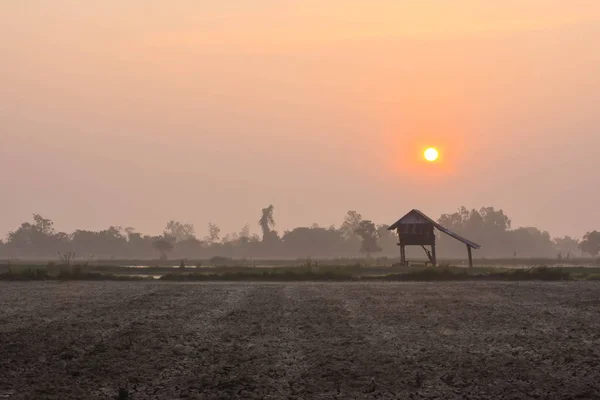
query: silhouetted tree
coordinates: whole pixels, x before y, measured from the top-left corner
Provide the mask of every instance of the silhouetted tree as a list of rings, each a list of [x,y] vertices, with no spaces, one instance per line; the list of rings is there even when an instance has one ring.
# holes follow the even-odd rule
[[[593,230],[595,231],[588,232],[583,236],[583,240],[580,242],[579,246],[582,251],[594,257],[600,255],[600,232]]]
[[[150,236],[135,232],[133,228],[129,228],[125,230],[127,232],[128,252],[128,257],[141,258],[146,257],[153,252],[153,243],[160,238]]]
[[[362,216],[358,212],[350,210],[347,213],[343,223],[340,228],[340,231],[345,240],[349,240],[356,235],[356,232],[359,227],[362,220]]]
[[[309,228],[305,227],[299,227],[289,231],[284,232],[281,240],[282,242],[284,254],[296,257],[333,257],[345,253],[345,241],[341,236],[339,231],[333,227],[327,228],[313,227]]]
[[[258,222],[263,234],[262,240],[260,248],[260,253],[266,256],[266,255],[273,256],[280,255],[280,239],[278,233],[273,229],[276,225],[274,217],[274,205],[270,205],[266,208],[262,209],[262,215]]]
[[[127,236],[121,231],[123,230],[119,227],[112,226],[107,229],[98,232],[95,236],[95,241],[97,249],[94,253],[106,256],[122,256],[126,253],[127,241]]]
[[[240,232],[227,235],[222,241],[219,227],[210,223],[208,236],[202,241],[194,238],[192,225],[173,221],[168,223],[163,236],[142,235],[131,228],[123,229],[115,225],[100,231],[77,230],[71,234],[55,231],[53,221],[34,213],[32,221],[22,223],[16,230],[9,232],[6,240],[0,243],[0,258],[20,257],[34,259],[57,260],[57,253],[76,252],[79,258],[88,259],[97,258],[152,258],[157,250],[163,257],[197,259],[217,256],[246,258],[265,257],[355,257],[357,248],[367,254],[374,253],[380,247],[385,256],[398,256],[397,238],[394,232],[387,231],[387,225],[375,226],[376,240],[371,240],[373,231],[372,222],[364,221],[357,211],[349,211],[339,229],[334,226],[322,228],[315,224],[286,231],[281,238],[274,229],[275,223],[273,205],[264,209],[259,222],[264,237],[250,233],[250,227],[246,225]],[[457,212],[440,216],[439,222],[457,233],[482,245],[482,249],[474,253],[475,257],[510,257],[515,256],[556,257],[558,253],[562,259],[585,253],[595,255],[600,254],[597,231],[588,232],[581,243],[569,237],[551,239],[550,233],[531,227],[512,229],[510,220],[503,211],[488,207],[470,210],[462,206]],[[437,241],[439,258],[466,257],[464,245],[442,234]],[[415,257],[422,257],[421,250],[410,246],[407,252],[415,251]],[[170,244],[157,248],[155,242],[166,241]]]
[[[457,233],[482,245],[483,247],[479,254],[484,254],[490,256],[500,256],[510,254],[514,251],[513,244],[510,233],[511,223],[510,219],[506,216],[502,210],[497,210],[492,207],[483,207],[478,210],[472,209],[470,211],[464,207],[460,207],[457,212],[450,214],[442,214],[438,220],[440,224]],[[464,246],[460,243],[445,235],[440,235],[438,240],[439,254],[464,257]]]
[[[553,241],[555,249],[560,256],[568,259],[574,256],[578,256],[580,251],[579,246],[579,241],[569,236],[562,237],[554,238]]]
[[[239,237],[242,238],[249,238],[250,236],[250,228],[249,224],[246,224],[241,230],[239,234]]]
[[[220,240],[220,229],[217,225],[213,223],[209,223],[208,228],[208,235],[205,240],[209,243],[212,244],[218,243]]]
[[[362,241],[360,249],[360,252],[368,254],[369,259],[372,253],[380,252],[382,250],[378,245],[378,239],[379,235],[375,225],[372,221],[368,220],[362,220],[359,225],[355,232],[360,237]]]
[[[512,242],[512,250],[522,257],[543,256],[551,257],[556,254],[556,248],[549,233],[534,227],[522,227],[509,232]]]
[[[202,254],[205,249],[203,242],[195,238],[189,238],[182,241],[177,242],[176,251],[177,255],[187,258],[192,258],[201,254]]]
[[[42,235],[49,236],[53,235],[55,231],[53,227],[54,223],[49,219],[44,218],[39,214],[33,214],[34,225],[35,229],[41,233]]]
[[[165,236],[173,237],[177,242],[195,238],[195,230],[193,224],[188,223],[186,224],[176,221],[172,220],[168,222],[164,231]]]
[[[258,222],[258,223],[262,230],[263,234],[263,241],[270,236],[271,230],[275,227],[274,212],[274,205],[270,205],[266,208],[262,208],[262,215]]]
[[[378,244],[382,249],[385,254],[392,254],[396,255],[399,251],[398,243],[398,239],[397,235],[395,231],[388,231],[389,225],[385,224],[377,226]]]
[[[223,239],[222,238],[222,242],[223,244],[228,243],[233,243],[238,241],[239,240],[239,236],[237,232],[232,232],[234,233],[227,233]]]
[[[56,235],[54,230],[52,221],[43,217],[39,214],[33,214],[33,224],[26,222],[22,224],[16,231],[9,232],[8,237],[8,244],[18,253],[36,256],[47,256],[54,255],[63,244],[61,241],[68,240],[68,236],[65,234]]]
[[[153,246],[156,251],[159,252],[161,261],[162,260],[167,260],[168,258],[168,254],[174,250],[174,246],[172,242],[168,240],[164,239],[159,239],[153,243]]]

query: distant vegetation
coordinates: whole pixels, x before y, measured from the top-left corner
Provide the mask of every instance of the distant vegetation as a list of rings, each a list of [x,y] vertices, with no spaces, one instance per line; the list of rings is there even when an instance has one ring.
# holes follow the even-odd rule
[[[355,211],[349,211],[340,226],[321,227],[315,224],[309,227],[299,227],[279,233],[275,229],[275,207],[271,205],[263,209],[257,224],[263,237],[250,233],[250,225],[245,225],[239,232],[222,235],[218,225],[209,223],[207,235],[203,237],[197,236],[194,225],[175,221],[168,221],[162,234],[157,236],[145,235],[132,228],[111,227],[100,231],[77,230],[71,233],[56,232],[53,221],[35,213],[32,222],[25,222],[16,229],[8,233],[6,240],[0,241],[0,259],[11,260],[58,260],[58,254],[75,254],[76,262],[88,262],[101,259],[129,259],[160,260],[164,262],[169,259],[209,259],[213,257],[224,257],[238,259],[277,258],[277,259],[356,257],[362,255],[368,258],[384,256],[393,257],[398,256],[397,238],[394,233],[387,230],[388,225],[374,223]],[[482,245],[482,249],[473,253],[477,259],[490,258],[516,259],[529,257],[550,258],[566,262],[576,257],[600,255],[600,231],[587,232],[580,241],[569,236],[552,238],[548,232],[531,227],[513,229],[509,218],[503,212],[492,207],[469,210],[463,207],[456,212],[440,215],[439,222],[444,226]],[[465,258],[464,246],[441,234],[438,240],[438,259]],[[420,258],[424,256],[421,249],[413,247],[409,249],[409,258]],[[394,215],[389,222],[403,215]]]

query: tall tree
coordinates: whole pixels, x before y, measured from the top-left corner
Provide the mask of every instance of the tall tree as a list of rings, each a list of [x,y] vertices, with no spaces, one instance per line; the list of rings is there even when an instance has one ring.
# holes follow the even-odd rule
[[[540,256],[549,257],[554,257],[556,254],[556,248],[548,232],[539,230],[538,228],[532,227],[523,227],[510,231],[510,235],[512,243],[513,255],[515,251],[519,257],[525,257]]]
[[[385,254],[397,254],[399,248],[398,245],[398,238],[396,232],[388,230],[389,224],[377,225],[378,240],[378,244],[382,249]]]
[[[217,225],[213,223],[209,223],[208,228],[209,235],[204,239],[210,244],[215,244],[219,242],[220,240],[220,234],[221,230],[220,229]]]
[[[19,253],[36,256],[42,256],[55,255],[62,243],[60,242],[66,239],[65,235],[55,235],[55,231],[53,227],[53,222],[49,219],[44,218],[39,214],[33,214],[33,224],[28,222],[22,223],[17,230],[9,232],[8,237],[8,243]]]
[[[317,228],[299,227],[290,231],[286,231],[282,237],[283,248],[286,255],[294,257],[334,257],[344,253],[344,247],[345,243],[338,230],[316,227]]]
[[[579,244],[578,240],[569,236],[565,236],[563,237],[559,237],[552,239],[556,250],[560,257],[570,258],[570,257],[579,255],[580,253]]]
[[[43,235],[48,236],[54,235],[55,231],[53,227],[54,223],[49,219],[44,218],[39,214],[33,214],[34,225],[37,231]]]
[[[360,237],[362,241],[360,249],[360,252],[365,253],[370,258],[371,254],[381,251],[381,249],[378,245],[378,240],[379,236],[378,231],[375,225],[372,221],[368,220],[364,220],[359,223],[359,227],[356,229],[356,234]]]
[[[246,224],[241,230],[239,234],[239,237],[242,238],[246,238],[246,239],[250,237],[250,228],[249,224]]]
[[[441,215],[438,221],[441,225],[457,233],[482,245],[483,247],[480,254],[484,253],[489,256],[506,256],[517,250],[514,248],[510,233],[511,222],[509,218],[504,214],[503,210],[497,210],[492,207],[483,207],[478,210],[474,209],[470,210],[464,207],[460,207],[455,213]],[[445,235],[441,235],[439,240],[440,254],[450,254],[463,257],[464,251],[463,247],[460,243]]]
[[[583,239],[580,243],[579,246],[582,251],[594,257],[600,255],[600,232],[593,230],[595,231],[588,232],[584,235]]]
[[[193,239],[195,239],[195,232],[194,225],[190,223],[183,223],[176,221],[172,220],[168,222],[164,231],[165,235],[172,237],[178,242]]]
[[[362,215],[355,211],[351,210],[347,212],[347,213],[343,223],[340,228],[340,231],[344,239],[348,240],[355,236],[358,228],[359,228],[362,221]]]
[[[268,239],[271,234],[272,228],[276,226],[274,218],[274,205],[270,205],[267,207],[262,209],[262,215],[258,222],[258,223],[262,230],[263,234],[263,240]]]

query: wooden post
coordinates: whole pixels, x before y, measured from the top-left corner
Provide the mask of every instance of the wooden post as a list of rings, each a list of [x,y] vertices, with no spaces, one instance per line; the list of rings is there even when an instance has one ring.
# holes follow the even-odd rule
[[[404,267],[406,264],[406,258],[405,245],[401,244],[400,246],[401,250],[401,263]]]
[[[435,267],[437,266],[436,250],[435,246],[435,242],[434,241],[431,245],[432,253],[432,266]]]
[[[467,245],[468,253],[469,263],[469,267],[472,268],[473,268],[472,251],[471,247]]]

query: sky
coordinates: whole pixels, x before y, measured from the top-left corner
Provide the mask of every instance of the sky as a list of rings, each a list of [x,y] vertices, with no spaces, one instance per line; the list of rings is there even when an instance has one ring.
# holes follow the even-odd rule
[[[347,210],[355,210],[377,223],[392,223],[414,207],[434,217],[460,208],[501,207],[511,218],[514,226],[537,226],[555,235],[580,237],[589,230],[600,229],[600,112],[600,3],[596,0],[419,0],[300,0],[222,0],[105,0],[97,3],[74,0],[9,0],[0,6],[0,236],[37,213],[54,220],[57,230],[102,229],[115,224],[152,234],[161,232],[169,219],[193,223],[200,237],[212,221],[225,232],[239,231],[247,222],[256,231],[261,208],[274,204],[277,231],[303,226],[340,224]],[[437,163],[426,163],[421,155],[427,146],[438,147],[441,157]]]

